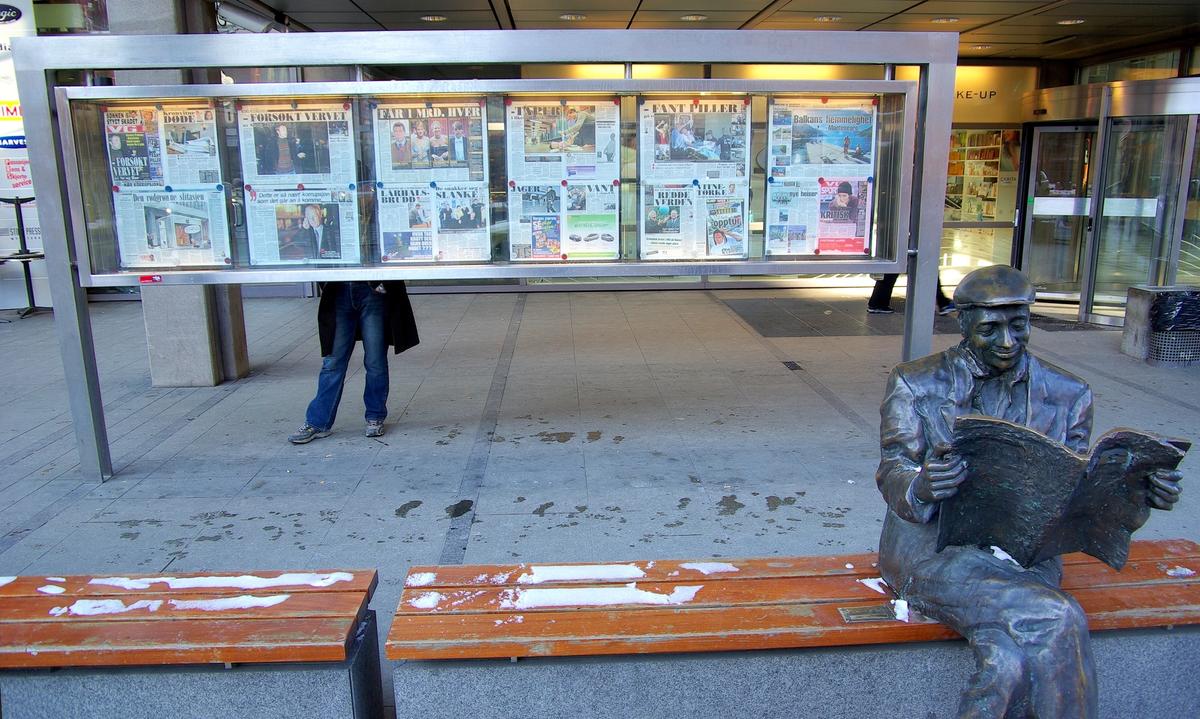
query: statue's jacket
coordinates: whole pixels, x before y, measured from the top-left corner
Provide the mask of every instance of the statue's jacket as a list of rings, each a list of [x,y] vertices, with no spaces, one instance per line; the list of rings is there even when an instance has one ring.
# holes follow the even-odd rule
[[[940,353],[898,365],[890,375],[881,409],[881,459],[875,480],[888,506],[880,546],[881,571],[890,584],[903,594],[904,579],[916,565],[935,558],[937,502],[921,502],[914,494],[914,483],[927,456],[939,446],[952,442],[954,418],[961,415],[981,413],[973,404],[975,390],[985,370],[963,343]],[[1024,401],[1012,403],[1017,407],[1024,405],[1024,417],[1008,417],[1040,432],[1078,452],[1086,452],[1092,427],[1092,393],[1081,378],[1042,362],[1026,350],[1018,369],[1023,379],[1010,385],[1013,392],[1025,392]]]

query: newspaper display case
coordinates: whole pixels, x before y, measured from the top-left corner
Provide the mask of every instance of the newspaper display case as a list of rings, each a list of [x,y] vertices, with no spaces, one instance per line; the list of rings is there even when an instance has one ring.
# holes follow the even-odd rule
[[[898,81],[482,81],[470,95],[438,82],[373,82],[237,86],[74,87],[58,89],[63,139],[79,172],[68,185],[78,253],[90,270],[81,280],[86,287],[137,284],[148,271],[164,283],[229,283],[335,279],[352,275],[431,279],[606,275],[749,275],[896,270],[903,259],[898,240],[906,236],[915,148],[916,84]]]
[[[303,33],[13,38],[13,55],[71,412],[82,476],[101,480],[113,474],[85,287],[153,283],[194,285],[387,279],[516,283],[581,278],[694,278],[897,272],[910,273],[902,353],[907,360],[930,350],[943,208],[920,198],[941,196],[945,183],[957,47],[956,33],[724,30],[611,30],[443,31],[322,33],[319,44]],[[732,196],[713,208],[714,230],[742,222],[745,254],[705,253],[694,258],[643,259],[637,100],[663,96],[689,101],[731,96],[749,98],[749,148],[744,207]],[[560,192],[558,226],[583,247],[556,258],[514,257],[504,100],[579,101],[615,97],[619,108],[616,250],[586,256],[604,238],[609,204],[591,179],[568,210]],[[807,224],[822,224],[820,202],[807,204],[807,219],[783,206],[801,199],[769,194],[769,102],[774,98],[879,98],[869,189],[855,207],[825,217],[842,251],[809,252]],[[469,80],[228,85],[81,86],[110,71],[166,71],[196,78],[199,69],[340,67],[351,78],[363,67],[482,66],[530,67],[621,64],[625,80]],[[887,80],[634,79],[637,66],[706,65],[872,65],[887,79],[901,66],[916,67],[918,83]],[[420,120],[454,132],[455,113],[437,109],[481,102],[477,141],[473,113],[462,115],[466,165],[445,150],[446,167],[426,166],[403,149]],[[238,116],[260,106],[288,129],[254,132],[255,118]],[[303,150],[297,145],[322,141],[320,130],[306,124],[325,122],[329,168],[321,149]],[[287,114],[307,111],[348,113],[348,120]],[[711,144],[720,159],[722,139],[715,134]],[[353,178],[341,161],[353,153]],[[608,156],[599,138],[591,151]]]

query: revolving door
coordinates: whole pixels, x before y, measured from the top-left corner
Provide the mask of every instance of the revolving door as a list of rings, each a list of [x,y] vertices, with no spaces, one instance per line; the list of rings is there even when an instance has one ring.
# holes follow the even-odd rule
[[[1079,321],[1107,325],[1123,325],[1127,290],[1132,286],[1194,283],[1200,277],[1196,220],[1200,187],[1197,157],[1197,118],[1200,114],[1200,77],[1171,80],[1115,83],[1043,90],[1026,97],[1028,113],[1039,121],[1032,126],[1029,170],[1025,177],[1025,205],[1018,266],[1029,274],[1043,300],[1077,303]]]

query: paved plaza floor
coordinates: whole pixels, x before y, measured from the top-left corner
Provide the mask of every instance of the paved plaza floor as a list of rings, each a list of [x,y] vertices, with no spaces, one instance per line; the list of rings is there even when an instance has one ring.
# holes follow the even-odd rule
[[[381,440],[363,437],[361,359],[356,353],[334,435],[299,447],[284,440],[302,421],[320,363],[313,299],[252,299],[245,303],[252,372],[248,378],[213,388],[152,388],[141,311],[137,302],[92,304],[91,309],[116,477],[100,485],[81,480],[57,345],[49,313],[0,325],[0,363],[7,368],[0,403],[0,575],[374,567],[381,573],[375,602],[385,632],[408,566],[420,563],[548,562],[823,554],[875,550],[884,510],[872,477],[878,458],[878,408],[887,371],[900,359],[902,316],[867,315],[863,289],[413,295],[422,345],[390,360],[391,388],[386,434]],[[1032,349],[1044,359],[1088,379],[1096,394],[1096,434],[1120,424],[1196,440],[1200,421],[1200,368],[1154,368],[1119,353],[1121,332],[1044,319],[1033,329]],[[1173,513],[1157,513],[1138,536],[1200,538],[1200,488],[1190,488],[1199,461],[1194,453],[1185,460],[1185,499]],[[958,341],[954,334],[937,334],[935,351]],[[938,332],[955,333],[956,323],[943,317]]]

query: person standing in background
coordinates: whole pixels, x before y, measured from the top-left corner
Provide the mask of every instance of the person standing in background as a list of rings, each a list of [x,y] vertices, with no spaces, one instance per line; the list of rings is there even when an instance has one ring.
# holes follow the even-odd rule
[[[358,339],[363,343],[365,377],[364,398],[366,426],[364,435],[371,438],[383,436],[389,386],[387,347],[392,346],[396,355],[417,345],[419,336],[404,281],[324,282],[318,310],[318,332],[321,346],[322,366],[318,377],[316,394],[308,406],[304,424],[287,439],[294,444],[302,444],[330,435],[340,401],[350,358]]]
[[[896,311],[889,304],[899,273],[888,273],[876,280],[872,293],[868,301],[867,311],[871,314],[892,314]],[[939,275],[937,287],[937,313],[944,316],[955,312],[957,308],[954,302],[944,294],[940,281]]]

